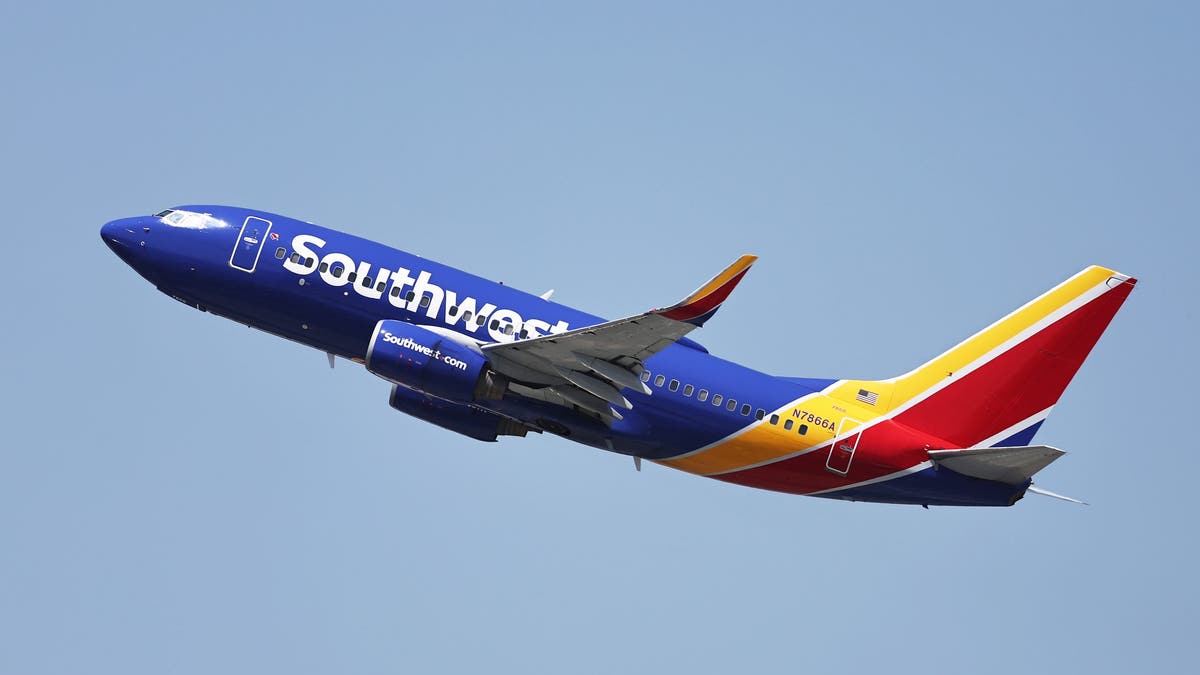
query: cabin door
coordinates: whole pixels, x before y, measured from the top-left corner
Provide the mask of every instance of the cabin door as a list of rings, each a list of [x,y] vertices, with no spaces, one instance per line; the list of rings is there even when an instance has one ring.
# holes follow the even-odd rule
[[[231,256],[229,263],[232,267],[251,273],[255,270],[259,257],[272,225],[271,222],[257,217],[251,216],[246,218]]]
[[[846,432],[861,428],[862,422],[845,416],[838,426],[838,433],[830,449],[826,465],[828,471],[844,476],[848,474],[850,466],[861,437],[861,431],[857,431],[845,437]]]

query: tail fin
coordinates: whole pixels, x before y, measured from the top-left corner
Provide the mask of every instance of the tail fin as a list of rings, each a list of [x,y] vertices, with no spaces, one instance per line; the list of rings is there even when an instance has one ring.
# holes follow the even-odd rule
[[[1027,445],[1136,283],[1136,279],[1105,268],[1091,266],[953,348],[907,374],[884,381],[848,381],[839,386],[833,395],[893,415],[894,421],[939,437],[958,448]]]

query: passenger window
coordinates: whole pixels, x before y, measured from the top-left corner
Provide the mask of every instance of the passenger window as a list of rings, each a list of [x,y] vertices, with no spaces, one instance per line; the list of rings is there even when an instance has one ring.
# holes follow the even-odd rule
[[[458,311],[458,307],[456,306],[452,306],[448,311],[448,315],[450,316],[454,316],[456,315]]]
[[[373,281],[370,276],[366,276],[362,278],[362,286],[369,288],[373,285]]]
[[[709,391],[706,389],[700,389],[700,390],[697,396],[698,401],[702,402],[706,401],[709,395]]]
[[[340,278],[344,270],[344,266],[340,263],[336,263],[331,266],[331,270],[332,274],[335,278]]]
[[[411,291],[410,291],[405,295],[405,300],[411,302],[415,297],[415,292]]]
[[[303,262],[306,268],[314,264],[315,260],[315,258],[305,258]]]
[[[328,270],[328,263],[326,262],[321,262],[319,266],[319,271],[322,273],[326,273]]]
[[[391,297],[395,298],[399,297],[401,291],[401,287],[393,286],[390,292]]]
[[[683,391],[683,395],[686,397],[691,397],[694,391],[694,386],[689,384],[684,386]]]
[[[780,419],[778,414],[772,414],[768,422],[772,425],[778,425],[779,419]]]
[[[290,257],[291,262],[294,263],[299,263],[301,258],[298,252],[293,252]]]
[[[752,408],[749,404],[743,404],[740,410],[740,414],[744,416],[748,416]]]
[[[761,420],[764,418],[765,414],[765,410],[759,408],[756,412],[756,418],[757,420]]]
[[[677,379],[672,379],[669,386],[669,390],[673,392],[677,391],[679,389],[680,383]]]
[[[729,411],[733,411],[737,406],[737,401],[734,399],[729,399],[725,408]]]
[[[642,382],[647,382],[650,380],[651,374],[649,370],[643,370],[640,377]]]
[[[420,301],[420,307],[424,308],[427,307],[431,304],[431,296],[423,295]]]
[[[712,398],[712,405],[716,406],[720,406],[723,400],[723,396],[719,394],[714,394]]]
[[[472,312],[470,311],[465,311],[463,314],[463,319],[464,323],[470,322],[470,321],[472,317]]]
[[[519,332],[518,337],[520,339],[526,339],[528,336],[528,331],[525,329],[523,329]]]
[[[349,272],[347,277],[348,281],[352,283],[356,280],[357,276],[356,272],[350,271],[352,272]]]
[[[805,435],[807,433],[808,429],[808,425],[806,424],[801,424],[798,429],[798,433],[801,435]]]
[[[380,281],[377,285],[376,289],[378,292],[382,292],[385,290],[386,286],[386,281]]]
[[[283,259],[286,255],[286,249],[283,247],[278,247],[275,253],[275,259]]]
[[[512,335],[514,332],[514,328],[513,324],[507,324],[504,326],[503,333],[506,335]]]
[[[499,321],[493,319],[490,323],[489,328],[493,330],[495,330],[499,328]],[[424,302],[424,299],[421,301]]]
[[[665,376],[661,374],[655,377],[654,382],[654,386],[661,387],[665,382]]]
[[[790,419],[786,419],[784,425],[784,429],[789,431],[793,428],[794,424],[794,420]]]

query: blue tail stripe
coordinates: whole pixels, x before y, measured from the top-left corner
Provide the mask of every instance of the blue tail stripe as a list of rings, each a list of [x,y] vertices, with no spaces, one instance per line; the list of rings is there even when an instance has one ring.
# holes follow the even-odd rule
[[[1014,447],[1029,446],[1044,420],[1042,420],[1018,432],[999,442],[995,443],[992,447]]]

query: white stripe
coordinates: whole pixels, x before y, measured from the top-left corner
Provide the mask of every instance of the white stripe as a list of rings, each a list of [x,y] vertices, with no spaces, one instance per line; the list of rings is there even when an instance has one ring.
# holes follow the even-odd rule
[[[982,367],[1000,355],[1010,350],[1039,332],[1110,290],[1106,281],[1095,286],[1008,340],[994,348],[977,359],[955,372],[952,377],[945,378],[925,391],[889,413],[890,418],[918,404],[972,372]]]
[[[1091,272],[1092,267],[1088,267],[1040,295],[979,331],[959,343],[960,345],[970,341],[986,333],[1010,318],[1038,302],[1079,277]],[[893,382],[913,374],[928,366],[942,356],[943,353],[904,374],[884,381],[885,382]],[[1120,274],[1116,275],[1125,279],[1130,278]]]
[[[1019,422],[1004,430],[976,444],[976,447],[991,447],[1007,438],[1027,429],[1035,424],[1045,420],[1053,409],[1053,405],[1044,410],[1031,416],[1023,421]]]
[[[807,496],[815,496],[848,490],[864,486],[887,481],[922,471],[933,466],[932,461],[925,461],[911,467],[883,476],[853,484],[834,488],[807,493],[803,493]]]

